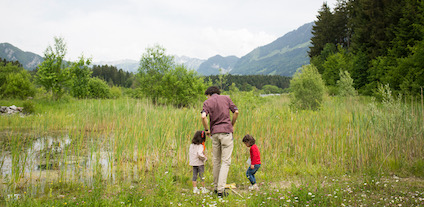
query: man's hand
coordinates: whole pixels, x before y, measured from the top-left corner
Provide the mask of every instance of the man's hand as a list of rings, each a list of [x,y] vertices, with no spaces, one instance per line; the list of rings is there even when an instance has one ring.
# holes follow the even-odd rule
[[[254,165],[251,165],[250,168],[253,169],[254,169]]]

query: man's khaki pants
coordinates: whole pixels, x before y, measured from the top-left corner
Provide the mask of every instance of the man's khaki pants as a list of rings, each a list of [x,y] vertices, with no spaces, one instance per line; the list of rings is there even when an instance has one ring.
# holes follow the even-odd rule
[[[213,157],[213,168],[214,186],[216,190],[220,193],[225,192],[224,191],[231,162],[231,157],[233,149],[233,138],[232,133],[218,133],[212,135]]]

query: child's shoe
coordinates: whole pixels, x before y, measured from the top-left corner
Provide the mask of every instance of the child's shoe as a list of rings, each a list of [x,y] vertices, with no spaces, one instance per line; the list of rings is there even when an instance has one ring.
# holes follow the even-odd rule
[[[196,187],[193,188],[193,193],[195,194],[199,194],[200,192],[200,190]]]
[[[255,183],[255,184],[248,187],[248,190],[252,191],[253,190],[257,190],[258,191],[259,190],[259,186]]]
[[[200,189],[203,194],[209,193],[210,191],[204,187],[200,187],[202,188]]]

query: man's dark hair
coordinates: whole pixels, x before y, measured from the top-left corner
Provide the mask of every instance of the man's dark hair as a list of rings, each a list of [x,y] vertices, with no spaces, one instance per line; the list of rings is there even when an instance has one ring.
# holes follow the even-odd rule
[[[212,86],[210,87],[205,91],[205,95],[211,95],[216,94],[220,95],[220,91],[218,87],[216,86]]]
[[[204,131],[196,131],[196,132],[193,137],[192,142],[192,144],[201,144],[205,141],[206,137],[206,135]]]
[[[248,134],[246,134],[243,138],[242,142],[245,143],[247,143],[251,146],[255,144],[255,139],[253,138],[254,137]]]

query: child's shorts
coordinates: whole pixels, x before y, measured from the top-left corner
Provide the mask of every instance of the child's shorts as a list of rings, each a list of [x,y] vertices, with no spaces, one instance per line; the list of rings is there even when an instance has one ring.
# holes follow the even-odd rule
[[[200,165],[202,166],[193,166],[193,176],[192,181],[197,181],[197,176],[198,174],[202,183],[204,180],[203,174],[204,172],[204,165]]]

